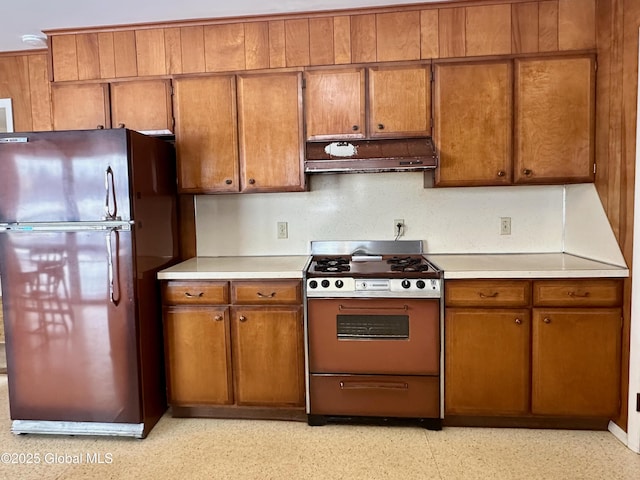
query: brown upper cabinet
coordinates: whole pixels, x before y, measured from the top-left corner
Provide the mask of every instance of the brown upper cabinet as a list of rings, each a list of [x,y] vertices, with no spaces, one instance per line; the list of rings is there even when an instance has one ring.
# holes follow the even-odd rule
[[[176,138],[178,162],[178,187],[182,193],[220,193],[290,191],[304,190],[305,182],[302,164],[302,97],[301,72],[286,72],[237,76],[225,75],[204,77],[182,78],[175,81]]]
[[[592,182],[594,178],[595,80],[595,60],[593,56],[534,59],[515,59],[515,113],[514,132],[515,138],[514,183],[525,183]]]
[[[497,62],[447,63],[434,65],[435,78],[434,93],[434,141],[439,154],[439,165],[435,173],[435,184],[439,186],[507,185],[512,182],[512,68],[510,60]]]
[[[306,136],[308,140],[405,137],[429,135],[431,130],[431,112],[430,71],[428,66],[422,65],[336,69],[310,70],[305,73],[306,88],[305,93],[305,110]]]
[[[160,133],[167,134],[172,132],[171,80],[139,80],[141,81],[118,82],[110,84],[104,83],[72,84],[52,84],[52,95],[53,125],[54,130],[64,130],[106,128],[127,128],[148,133]]]
[[[594,178],[595,73],[593,55],[517,59],[486,62],[442,63],[435,65],[434,104],[434,140],[440,159],[435,178],[436,186],[457,186],[570,183],[592,182]]]

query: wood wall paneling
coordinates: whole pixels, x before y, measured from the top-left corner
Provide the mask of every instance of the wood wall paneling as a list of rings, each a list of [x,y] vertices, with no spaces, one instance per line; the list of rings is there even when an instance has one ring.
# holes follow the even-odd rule
[[[333,41],[334,47],[334,64],[347,64],[351,63],[351,16],[336,16],[334,19],[334,31],[333,33],[334,37]]]
[[[558,0],[558,46],[560,50],[577,50],[595,48],[596,44],[595,39],[595,0]]]
[[[377,58],[376,49],[376,21],[374,13],[365,15],[353,15],[351,18],[351,27],[352,63],[358,63],[375,62]]]
[[[469,56],[490,55],[511,54],[511,4],[503,4],[501,5],[486,5],[475,7],[466,7],[466,20],[465,37],[466,47],[465,54]]]
[[[144,29],[135,31],[138,75],[143,76],[165,75],[167,73],[164,28],[156,29]]]
[[[334,51],[334,19],[331,17],[320,17],[309,19],[309,61],[310,65],[330,65],[334,63],[335,54]]]
[[[421,38],[420,11],[412,10],[411,11],[376,14],[376,41],[377,61],[417,60],[421,58]]]
[[[182,73],[194,73],[206,71],[205,62],[205,51],[204,30],[204,26],[192,26],[190,27],[184,27],[180,28],[182,68]]]
[[[182,41],[180,28],[166,28],[164,31],[164,40],[165,56],[166,72],[169,74],[178,74],[182,73]]]
[[[534,53],[539,51],[539,7],[538,2],[530,2],[528,3],[513,4],[511,7],[512,49],[513,54],[526,53]]]
[[[78,80],[91,80],[100,78],[100,69],[98,37],[96,33],[89,33],[85,34],[80,34],[76,35],[77,60],[78,70]]]
[[[285,61],[287,67],[306,66],[310,64],[309,39],[310,41],[309,19],[303,19],[285,20],[284,24],[285,30]]]
[[[269,21],[269,62],[270,68],[278,68],[286,66],[285,47],[285,28],[283,19],[278,21]]]
[[[433,9],[429,10],[422,10],[420,13],[421,37],[421,58],[425,59],[434,58],[439,58],[439,30],[438,26],[439,18],[438,9]]]
[[[245,50],[244,27],[242,23],[234,23],[230,24],[209,25],[204,27],[205,57],[206,72],[212,72],[241,70],[245,70]]]
[[[28,131],[32,130],[32,117],[29,87],[29,81],[28,60],[26,55],[14,55],[16,56],[0,57],[0,98],[10,98],[12,102],[14,131]]]
[[[51,45],[53,62],[53,76],[56,81],[69,81],[78,80],[78,71],[76,37],[75,35],[56,35],[51,38]]]
[[[269,29],[268,22],[250,22],[244,24],[245,36],[245,64],[247,70],[260,69],[265,69],[269,68]]]
[[[439,10],[439,21],[438,25],[439,35],[439,44],[440,58],[455,57],[464,57],[466,53],[465,49],[466,43],[466,8],[458,7],[460,8],[444,8]]]
[[[98,35],[99,59],[100,69],[100,77],[103,79],[116,77],[115,70],[115,60],[114,37],[112,32],[100,32]]]
[[[50,85],[48,71],[48,62],[47,55],[43,53],[39,55],[28,55],[29,83],[29,95],[31,106],[31,113],[32,123],[31,130],[36,131],[47,131],[52,130],[52,118],[50,94]]]
[[[539,26],[539,52],[549,52],[558,50],[558,0],[552,0],[550,1],[543,1],[539,3],[539,14],[538,18]]]
[[[137,70],[137,65],[136,44],[135,33],[132,29],[131,31],[117,31],[113,33],[115,66],[115,76],[119,78],[124,77],[134,77],[138,75]]]

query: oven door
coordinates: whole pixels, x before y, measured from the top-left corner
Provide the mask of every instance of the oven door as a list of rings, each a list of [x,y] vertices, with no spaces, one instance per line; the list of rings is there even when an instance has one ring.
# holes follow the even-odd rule
[[[438,375],[440,362],[439,299],[344,298],[334,299],[308,299],[309,369],[312,373]]]

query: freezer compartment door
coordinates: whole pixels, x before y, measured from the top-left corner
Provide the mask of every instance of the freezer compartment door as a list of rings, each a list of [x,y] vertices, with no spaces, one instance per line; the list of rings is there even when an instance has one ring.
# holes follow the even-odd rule
[[[100,130],[18,133],[0,135],[0,223],[61,222],[95,221],[120,219],[126,221],[131,219],[128,131],[124,129]]]
[[[2,275],[3,298],[11,419],[36,420],[119,423],[141,423],[136,313],[134,305],[134,276],[132,266],[132,232],[114,229],[106,231],[44,232],[6,232],[0,236],[0,271]]]

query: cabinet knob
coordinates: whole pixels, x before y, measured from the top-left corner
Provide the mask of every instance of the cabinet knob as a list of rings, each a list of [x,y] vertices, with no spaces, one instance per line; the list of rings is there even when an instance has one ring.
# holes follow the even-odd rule
[[[543,321],[545,324],[549,324],[551,323],[551,319],[547,317],[546,316],[543,320]]]
[[[227,179],[226,178],[225,183],[228,185],[232,184],[232,180],[231,179]]]
[[[99,129],[104,129],[104,125],[97,125],[96,128]]]
[[[528,169],[523,169],[522,173],[527,176],[530,176],[532,174],[532,170]]]
[[[501,170],[497,172],[497,176],[499,177],[503,177],[505,176],[505,172]]]
[[[246,322],[247,320],[247,318],[243,315],[242,314],[239,318],[239,321],[242,322]]]
[[[359,126],[357,125],[353,125],[352,128],[353,131],[357,131],[359,130]]]
[[[248,182],[252,185],[256,183],[255,179],[251,178],[250,178]]]
[[[522,324],[522,320],[518,318],[517,319],[516,317],[515,322],[517,325],[521,325]]]
[[[215,321],[221,321],[223,320],[223,316],[221,315],[217,315],[214,317]]]
[[[118,128],[125,128],[125,124],[123,123],[119,123],[118,126]]]
[[[378,124],[377,127],[379,130],[383,130],[384,129],[384,125],[382,124]]]

